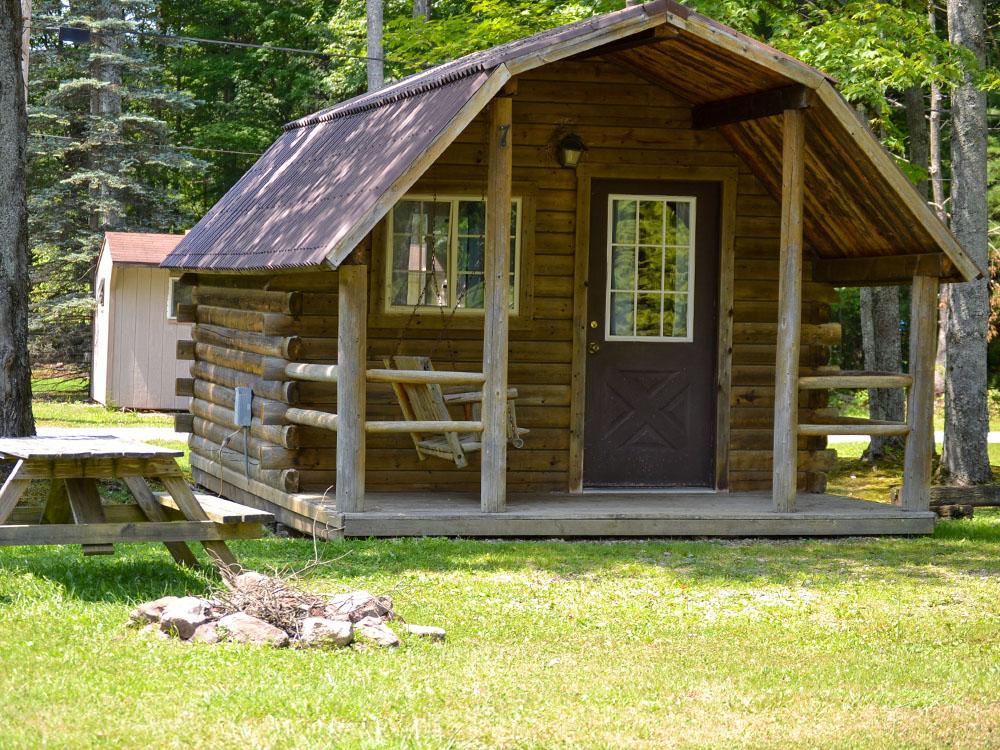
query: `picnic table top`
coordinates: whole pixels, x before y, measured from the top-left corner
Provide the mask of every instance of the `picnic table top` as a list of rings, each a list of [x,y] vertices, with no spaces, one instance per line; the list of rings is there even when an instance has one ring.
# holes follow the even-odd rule
[[[134,459],[175,458],[183,455],[182,451],[152,445],[107,435],[82,435],[78,436],[51,436],[16,438],[0,438],[0,459],[30,459],[63,460],[131,458]]]

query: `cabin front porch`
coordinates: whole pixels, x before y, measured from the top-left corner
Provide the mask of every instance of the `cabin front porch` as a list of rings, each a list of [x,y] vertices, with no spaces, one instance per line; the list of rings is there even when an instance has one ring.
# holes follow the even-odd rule
[[[894,535],[915,535],[933,533],[936,516],[930,511],[905,510],[901,507],[830,494],[799,493],[795,511],[776,511],[771,492],[735,492],[704,490],[635,490],[513,493],[507,498],[505,513],[483,512],[478,493],[442,490],[431,492],[367,492],[363,511],[343,513],[339,510],[333,493],[271,494],[265,503],[257,495],[212,475],[221,473],[219,466],[199,469],[200,459],[192,457],[197,482],[213,491],[274,512],[279,521],[320,538],[426,536],[483,537],[747,537]],[[243,484],[243,477],[229,475],[228,479]]]

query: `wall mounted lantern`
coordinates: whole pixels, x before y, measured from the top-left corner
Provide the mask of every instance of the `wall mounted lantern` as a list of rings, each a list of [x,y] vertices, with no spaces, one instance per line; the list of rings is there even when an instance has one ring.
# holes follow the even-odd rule
[[[561,166],[571,168],[576,168],[582,155],[587,149],[582,139],[577,135],[572,133],[565,136],[559,141],[557,149],[558,160]]]

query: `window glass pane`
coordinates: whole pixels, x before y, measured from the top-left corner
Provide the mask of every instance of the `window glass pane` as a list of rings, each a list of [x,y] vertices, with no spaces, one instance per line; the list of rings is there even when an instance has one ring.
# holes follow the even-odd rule
[[[687,337],[688,333],[687,321],[688,309],[688,299],[686,295],[673,295],[667,294],[664,299],[663,336]]]
[[[664,202],[659,200],[644,200],[640,202],[639,215],[639,243],[644,244],[649,244],[661,246],[663,242],[663,226]]]
[[[634,247],[612,247],[611,288],[619,290],[631,290],[635,288],[635,258],[636,252]]]
[[[482,273],[484,269],[484,259],[485,241],[483,235],[465,236],[460,234],[458,238],[458,269],[459,273],[471,271]]]
[[[481,309],[484,305],[484,280],[482,274],[459,274],[457,279],[456,288],[456,298],[458,307],[466,308]]]
[[[664,290],[669,291],[688,291],[688,267],[689,251],[685,248],[676,248],[666,247],[665,252]]]
[[[636,322],[636,336],[644,336],[659,337],[661,333],[660,321],[661,317],[661,294],[639,294],[637,299]]]
[[[634,332],[633,317],[635,295],[631,293],[611,293],[609,316],[609,329],[612,336],[632,336]]]
[[[667,222],[667,232],[665,240],[666,244],[688,246],[690,242],[690,222],[691,204],[687,202],[668,202],[666,206]]]
[[[638,271],[637,288],[641,290],[659,291],[662,287],[663,255],[662,247],[651,247],[639,246],[638,251]]]
[[[612,201],[613,206],[612,215],[612,242],[616,244],[633,244],[636,240],[636,204],[635,200],[616,199]]]
[[[392,267],[390,298],[395,305],[447,305],[447,281],[450,203],[441,201],[411,201],[405,200],[398,203],[393,211]]]
[[[481,201],[459,201],[458,220],[458,231],[459,235],[472,235],[483,236],[485,233],[485,204]]]

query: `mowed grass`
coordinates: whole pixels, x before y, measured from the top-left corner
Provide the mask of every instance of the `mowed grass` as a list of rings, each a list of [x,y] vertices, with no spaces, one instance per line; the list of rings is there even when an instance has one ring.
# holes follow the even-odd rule
[[[173,418],[170,414],[131,411],[105,407],[101,404],[73,401],[35,399],[33,403],[33,412],[37,426],[78,427],[82,429],[108,427],[173,427]]]
[[[176,567],[157,546],[120,546],[116,558],[82,558],[77,548],[0,548],[0,747],[331,748],[826,747],[885,748],[996,747],[1000,736],[1000,516],[985,513],[970,521],[942,523],[934,538],[732,542],[690,541],[623,543],[418,540],[321,543],[316,549],[330,564],[309,570],[302,583],[313,590],[390,592],[408,621],[446,626],[448,641],[439,645],[408,638],[400,651],[273,651],[233,645],[193,645],[143,636],[123,625],[133,603],[167,594],[204,593],[207,580]],[[251,568],[304,567],[315,554],[310,541],[271,538],[233,545],[244,564]]]

